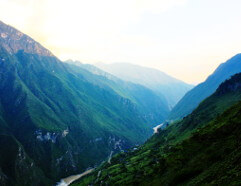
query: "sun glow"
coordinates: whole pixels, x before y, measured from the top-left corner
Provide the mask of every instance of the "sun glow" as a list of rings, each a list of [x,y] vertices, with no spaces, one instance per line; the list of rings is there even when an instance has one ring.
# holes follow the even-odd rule
[[[241,27],[239,23],[241,17],[241,13],[238,8],[241,2],[236,0],[227,1],[189,0],[92,0],[21,0],[0,0],[1,4],[0,9],[0,19],[6,23],[11,25],[29,35],[49,49],[60,58],[64,60],[71,58],[75,59],[88,63],[93,63],[101,61],[106,63],[119,62],[128,62],[142,65],[157,68],[190,83],[199,82],[203,80],[222,62],[241,51],[241,36],[240,38]]]

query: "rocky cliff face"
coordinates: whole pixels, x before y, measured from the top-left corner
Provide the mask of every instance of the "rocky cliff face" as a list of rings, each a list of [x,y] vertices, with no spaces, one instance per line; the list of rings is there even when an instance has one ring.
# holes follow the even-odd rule
[[[33,39],[19,31],[12,27],[8,25],[7,25],[0,21],[0,45],[6,49],[10,54],[16,53],[20,50],[24,50],[24,52],[32,54],[37,54],[45,56],[53,56],[53,55],[50,51],[46,49],[37,42],[33,40]]]

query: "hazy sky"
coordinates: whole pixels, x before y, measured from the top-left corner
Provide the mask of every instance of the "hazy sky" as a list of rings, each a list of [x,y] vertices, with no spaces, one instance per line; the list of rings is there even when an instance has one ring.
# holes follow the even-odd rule
[[[29,35],[49,49],[57,56],[61,59],[74,59],[87,63],[104,62],[108,63],[119,62],[128,62],[159,69],[173,76],[190,83],[196,83],[204,80],[218,65],[234,55],[241,52],[241,0],[0,0],[0,20],[15,27]]]

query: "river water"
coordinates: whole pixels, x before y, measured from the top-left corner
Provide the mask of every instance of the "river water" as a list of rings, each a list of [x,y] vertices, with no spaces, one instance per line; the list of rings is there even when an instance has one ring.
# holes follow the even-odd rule
[[[73,182],[90,173],[95,169],[90,169],[82,173],[77,175],[74,175],[61,179],[60,183],[59,181],[56,186],[67,186],[71,184]],[[158,131],[158,130],[161,126],[162,128],[163,123],[161,124],[160,124],[153,128],[154,132],[154,134],[159,132]],[[111,153],[109,157],[108,162],[110,163],[112,157],[113,151],[111,151]]]
[[[153,134],[158,133],[158,129],[162,127],[163,126],[163,122],[162,124],[160,124],[153,128],[154,132],[155,133]]]
[[[71,184],[73,182],[90,173],[95,169],[90,169],[80,174],[76,175],[74,175],[61,179],[62,180],[55,185],[57,186],[67,186]]]

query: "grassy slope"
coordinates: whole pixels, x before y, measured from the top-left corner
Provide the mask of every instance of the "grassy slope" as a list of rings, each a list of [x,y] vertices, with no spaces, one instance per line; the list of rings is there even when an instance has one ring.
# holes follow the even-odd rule
[[[80,74],[73,73],[54,57],[45,57],[31,54],[27,54],[21,51],[14,56],[9,54],[3,49],[1,49],[0,62],[0,78],[1,82],[0,87],[0,111],[5,114],[0,114],[0,125],[6,127],[3,132],[8,131],[23,147],[28,156],[35,162],[37,166],[43,170],[47,177],[53,180],[57,180],[61,177],[76,173],[83,170],[89,166],[93,166],[109,156],[110,150],[117,150],[114,143],[121,139],[122,141],[122,148],[128,148],[138,143],[143,143],[153,130],[147,126],[147,121],[135,107],[134,103],[118,94],[110,88],[108,89],[101,87],[89,82]],[[36,131],[41,130],[44,136],[48,132],[57,136],[55,144],[51,140],[43,141],[38,141]],[[64,130],[69,129],[68,136],[62,136]],[[92,78],[99,78],[93,75]],[[101,140],[95,141],[100,138]]]
[[[37,175],[43,180],[50,178],[53,182],[69,175],[78,173],[90,166],[95,166],[108,157],[111,151],[117,152],[122,149],[126,149],[136,144],[142,143],[152,134],[152,129],[149,123],[162,122],[168,111],[164,104],[149,90],[142,88],[129,85],[127,91],[125,86],[111,81],[83,70],[71,68],[65,65],[55,57],[46,49],[29,37],[15,29],[0,22],[0,32],[7,34],[7,38],[0,38],[0,135],[5,139],[3,144],[13,144],[15,150],[11,151],[10,155],[15,157],[3,162],[0,167],[5,165],[5,169],[0,169],[1,180],[4,177],[10,181],[12,186],[22,182],[21,176],[16,177],[20,170],[13,172],[5,163],[15,165],[19,162],[21,166],[25,166],[26,161],[17,161],[16,149],[21,147],[26,159],[33,161],[32,173],[39,172],[36,170],[41,169],[44,175]],[[5,158],[3,156],[7,149],[3,147],[0,156],[0,161]],[[30,183],[31,173],[28,177],[24,175],[26,182]],[[38,182],[35,182],[36,185],[42,185]],[[157,110],[161,107],[165,108],[162,110]],[[127,92],[128,96],[123,96]],[[27,162],[26,167],[30,166]]]
[[[72,70],[76,74],[78,74],[83,77],[88,81],[96,85],[106,89],[111,89],[121,96],[130,100],[134,103],[139,111],[145,118],[148,122],[149,125],[154,126],[158,124],[165,120],[170,112],[168,108],[167,103],[164,97],[157,96],[154,92],[147,88],[143,86],[121,80],[112,75],[105,72],[92,65],[86,65],[78,63],[72,64],[67,63],[66,66]],[[99,78],[93,78],[93,73]]]
[[[236,102],[241,99],[240,85],[241,79],[241,73],[231,79],[223,83],[216,92],[215,94],[208,98],[191,114],[178,123],[172,125],[158,134],[153,136],[149,141],[135,151],[120,154],[112,159],[112,164],[105,163],[95,171],[92,175],[88,176],[75,185],[85,185],[88,183],[94,183],[98,185],[102,182],[112,185],[176,185],[181,184],[185,185],[210,184],[227,184],[236,185],[241,177],[241,164],[240,160],[241,156],[240,142],[241,122],[241,103],[236,104],[222,114],[221,113]],[[102,171],[99,177],[97,176],[99,171]]]

